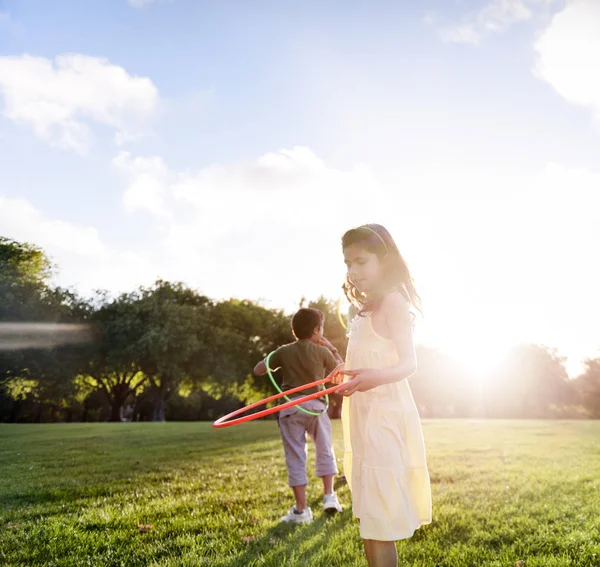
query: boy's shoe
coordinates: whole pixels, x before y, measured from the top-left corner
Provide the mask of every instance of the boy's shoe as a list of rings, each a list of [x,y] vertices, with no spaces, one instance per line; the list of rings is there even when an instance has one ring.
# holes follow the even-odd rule
[[[337,495],[334,491],[333,493],[323,496],[323,508],[325,512],[333,513],[340,512],[343,510],[342,506],[339,502]]]
[[[297,513],[294,506],[292,507],[285,516],[280,519],[280,522],[284,523],[305,524],[309,523],[313,521],[313,517],[312,512],[310,508],[306,508],[302,513]]]

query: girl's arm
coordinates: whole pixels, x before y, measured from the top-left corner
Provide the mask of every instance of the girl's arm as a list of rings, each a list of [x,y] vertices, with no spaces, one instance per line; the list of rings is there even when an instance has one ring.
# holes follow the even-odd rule
[[[399,358],[398,364],[390,368],[378,369],[366,369],[344,370],[343,373],[350,376],[350,380],[336,392],[342,395],[348,396],[358,391],[363,392],[381,385],[406,379],[416,372],[416,358],[413,339],[412,326],[412,320],[407,302],[400,292],[394,292],[387,295],[381,305],[384,317]]]

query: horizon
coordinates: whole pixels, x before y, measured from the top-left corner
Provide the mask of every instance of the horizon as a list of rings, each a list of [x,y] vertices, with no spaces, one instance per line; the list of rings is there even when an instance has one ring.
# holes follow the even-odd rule
[[[344,268],[339,239],[346,229],[369,222],[381,223],[391,232],[414,277],[427,314],[417,329],[417,342],[450,354],[471,370],[489,368],[514,344],[541,343],[568,357],[569,377],[577,376],[583,359],[600,353],[600,272],[594,264],[600,232],[596,217],[600,206],[598,152],[600,141],[600,5],[592,0],[530,0],[410,3],[379,0],[367,6],[311,1],[300,7],[259,2],[250,6],[233,0],[199,5],[191,0],[113,0],[82,5],[74,0],[58,0],[52,7],[35,0],[0,2],[0,154],[5,157],[0,173],[0,235],[41,246],[61,270],[53,281],[86,296],[98,288],[117,294],[162,279],[181,282],[214,299],[245,298],[290,311],[303,297],[339,299]]]

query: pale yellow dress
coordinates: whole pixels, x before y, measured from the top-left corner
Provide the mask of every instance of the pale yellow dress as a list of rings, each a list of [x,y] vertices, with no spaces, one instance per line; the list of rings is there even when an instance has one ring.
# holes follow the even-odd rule
[[[353,515],[360,519],[360,534],[362,538],[383,541],[395,541],[411,537],[416,529],[431,522],[431,490],[420,418],[407,379],[374,388],[366,392],[358,392],[344,399],[342,413],[345,451],[344,458],[344,472],[352,493]],[[393,341],[383,338],[374,331],[370,315],[354,317],[351,326],[345,367],[349,369],[366,368],[384,368],[394,366],[400,361]]]

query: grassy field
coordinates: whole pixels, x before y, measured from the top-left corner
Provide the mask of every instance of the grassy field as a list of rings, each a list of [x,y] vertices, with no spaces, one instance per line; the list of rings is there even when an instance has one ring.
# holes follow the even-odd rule
[[[263,421],[216,431],[207,423],[165,423],[0,425],[0,566],[211,566],[309,566],[313,567],[365,566],[357,524],[349,511],[350,497],[347,485],[338,487],[345,512],[329,520],[319,511],[320,485],[313,477],[309,492],[310,504],[317,513],[314,524],[298,527],[278,525],[278,518],[292,505],[276,423]],[[434,421],[424,423],[434,502],[432,525],[421,528],[411,540],[398,543],[400,564],[424,567],[501,566],[600,566],[600,421]],[[334,423],[337,455],[342,455],[340,422]],[[154,526],[142,533],[137,524]]]

